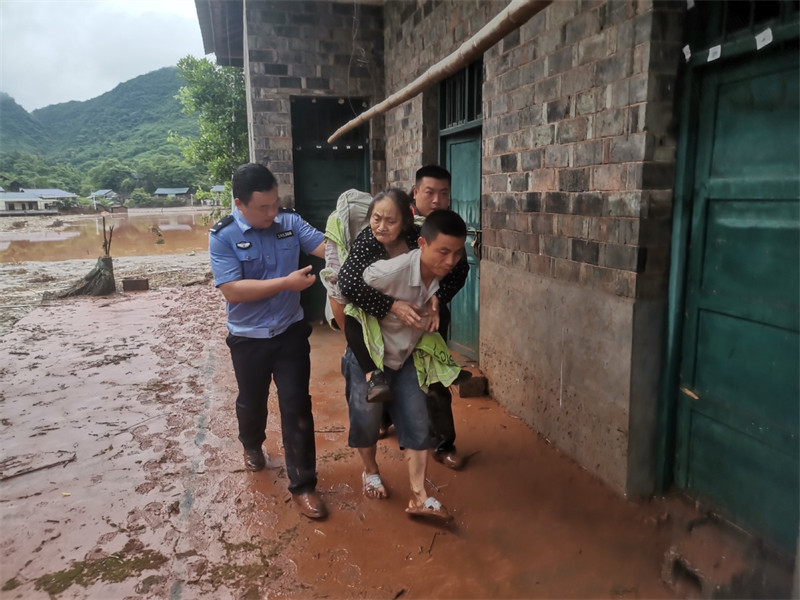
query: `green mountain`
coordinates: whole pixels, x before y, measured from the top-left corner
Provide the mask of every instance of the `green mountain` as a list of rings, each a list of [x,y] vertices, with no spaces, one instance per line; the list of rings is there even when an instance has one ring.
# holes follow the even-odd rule
[[[100,160],[115,158],[123,162],[153,156],[164,155],[181,156],[179,148],[167,140],[170,131],[194,137],[198,134],[197,118],[182,114],[180,102],[175,98],[183,82],[176,67],[166,67],[120,84],[112,90],[88,101],[62,103],[35,110],[28,113],[7,95],[0,96],[0,152],[24,151],[76,166],[89,167]]]
[[[44,126],[15,101],[12,97],[7,94],[0,92],[0,152],[16,150],[33,153],[38,153],[39,149],[47,147],[49,142],[49,136]]]

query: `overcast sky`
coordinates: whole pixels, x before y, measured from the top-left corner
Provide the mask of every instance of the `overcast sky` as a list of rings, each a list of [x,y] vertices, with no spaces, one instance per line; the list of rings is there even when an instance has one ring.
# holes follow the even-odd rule
[[[28,111],[57,103],[94,98],[135,77],[174,64],[188,54],[202,59],[204,53],[194,0],[0,0],[0,90],[10,95]]]

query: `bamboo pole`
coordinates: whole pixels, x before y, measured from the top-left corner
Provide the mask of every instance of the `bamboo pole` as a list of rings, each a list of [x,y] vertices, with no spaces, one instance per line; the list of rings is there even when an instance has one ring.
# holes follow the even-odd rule
[[[361,125],[377,115],[382,114],[416,96],[426,88],[443,80],[480,57],[484,52],[512,31],[518,28],[537,13],[550,4],[553,0],[512,0],[509,5],[454,52],[431,67],[418,78],[403,88],[342,126],[327,139],[329,144],[345,133]]]

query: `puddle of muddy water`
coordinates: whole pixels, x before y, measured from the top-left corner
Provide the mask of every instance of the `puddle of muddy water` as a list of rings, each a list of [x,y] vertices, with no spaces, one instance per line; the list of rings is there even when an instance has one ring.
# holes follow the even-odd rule
[[[176,254],[207,250],[209,222],[203,214],[192,213],[188,214],[140,215],[105,215],[106,228],[114,227],[111,244],[111,252],[114,257]],[[16,231],[0,232],[0,263],[35,261],[59,261],[99,256],[103,251],[103,218],[92,216],[85,219],[71,222],[64,230],[37,232]]]

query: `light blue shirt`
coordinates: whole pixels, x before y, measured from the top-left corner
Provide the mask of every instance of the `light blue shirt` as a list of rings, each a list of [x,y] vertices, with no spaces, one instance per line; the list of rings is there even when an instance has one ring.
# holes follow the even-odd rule
[[[324,241],[323,234],[303,220],[299,214],[291,211],[281,210],[270,227],[263,229],[256,229],[250,226],[235,206],[232,212],[233,221],[209,236],[209,252],[215,287],[233,281],[248,279],[266,280],[286,276],[299,268],[299,251],[309,254]],[[300,302],[300,291],[284,291],[261,300],[234,304],[227,303],[227,322],[229,331],[235,335],[254,338],[271,338],[282,333],[291,325],[305,317]]]

